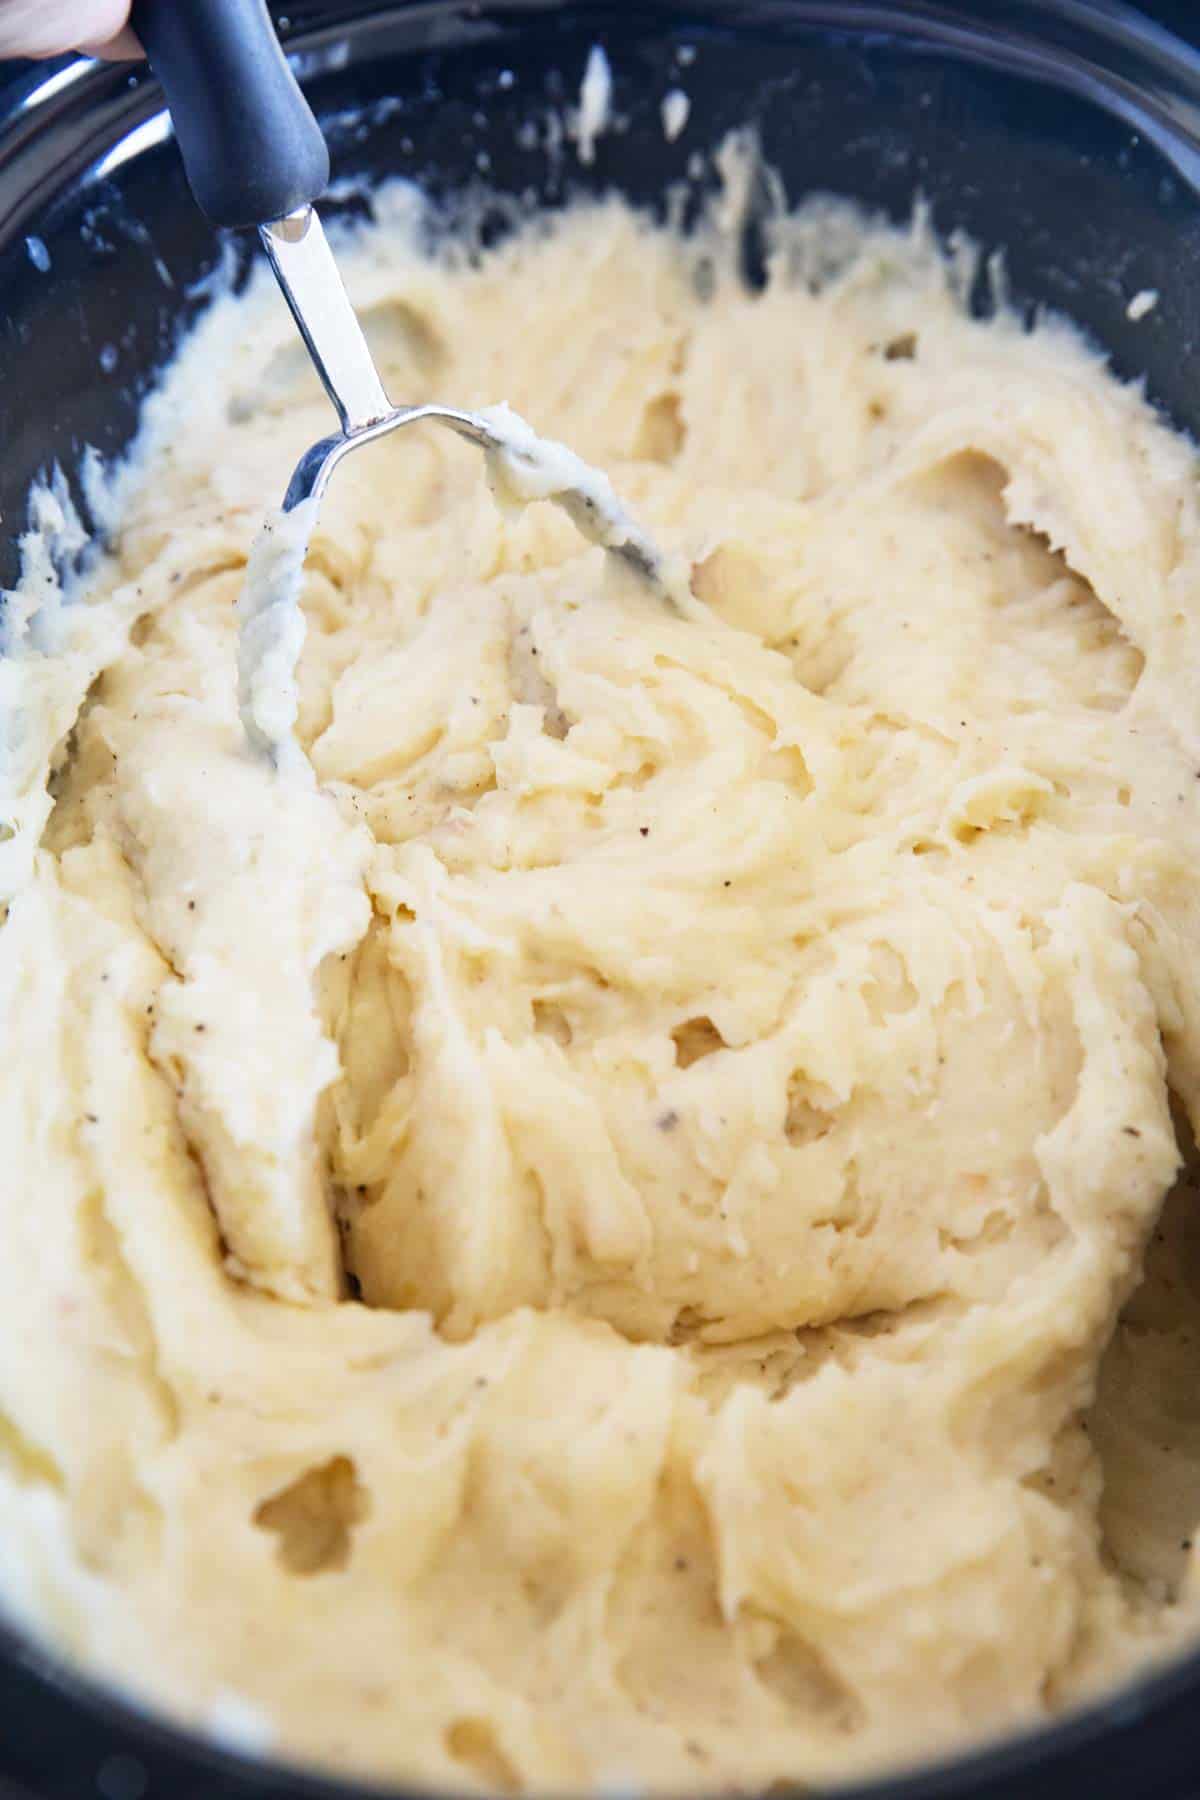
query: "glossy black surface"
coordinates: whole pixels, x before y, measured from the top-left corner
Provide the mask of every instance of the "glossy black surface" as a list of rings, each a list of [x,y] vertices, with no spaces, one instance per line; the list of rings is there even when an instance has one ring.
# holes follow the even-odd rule
[[[1162,43],[1126,40],[1111,76],[1092,59],[1053,54],[1081,0],[963,5],[825,5],[769,0],[553,5],[552,0],[386,5],[347,36],[358,3],[293,5],[289,41],[328,130],[341,183],[403,173],[444,197],[475,181],[558,205],[574,190],[617,186],[650,207],[732,128],[753,119],[793,198],[816,188],[851,194],[902,218],[923,189],[939,226],[1006,249],[1014,296],[1025,307],[1049,303],[1071,312],[1179,423],[1200,432],[1200,64]],[[129,442],[140,399],[205,298],[214,269],[245,270],[249,243],[216,239],[192,205],[173,146],[156,139],[157,93],[142,75],[100,69],[22,115],[16,103],[47,72],[11,71],[0,162],[0,578],[11,581],[29,482],[56,461],[73,471],[85,443],[115,455]],[[355,1791],[232,1762],[84,1687],[19,1639],[0,1635],[0,1800],[344,1800]],[[1200,1659],[1028,1743],[871,1791],[872,1799],[1200,1800]],[[520,126],[573,98],[590,45],[608,45],[629,130],[602,138],[594,171],[519,136]],[[676,145],[662,140],[660,97],[682,78],[675,54],[683,43],[697,51],[682,77],[693,100],[692,123]],[[1160,306],[1139,326],[1126,318],[1127,301],[1143,287],[1160,291]],[[113,148],[138,126],[147,134],[139,154],[122,158]],[[366,202],[342,187],[341,209],[361,212]],[[744,251],[752,273],[759,250],[751,230]],[[1023,13],[1024,34],[1006,26]]]
[[[329,178],[329,156],[323,134],[291,71],[264,0],[206,0],[202,8],[178,4],[178,0],[133,0],[130,20],[171,109],[175,133],[197,203],[215,225],[245,228],[278,219],[313,203],[325,191]]]

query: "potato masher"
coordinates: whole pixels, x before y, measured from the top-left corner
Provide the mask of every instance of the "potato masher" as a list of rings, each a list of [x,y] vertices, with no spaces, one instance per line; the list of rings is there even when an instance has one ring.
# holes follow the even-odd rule
[[[395,407],[387,396],[314,205],[328,185],[331,165],[324,136],[286,60],[263,0],[133,0],[132,22],[165,94],[192,190],[204,214],[219,227],[255,227],[341,426],[304,453],[289,484],[282,511],[306,523],[286,545],[262,610],[283,614],[289,581],[296,590],[314,512],[335,468],[345,455],[407,425],[428,422],[445,425],[487,452],[493,484],[517,500],[550,499],[562,506],[585,535],[621,557],[673,604],[683,604],[678,575],[623,507],[607,478],[563,446],[541,438],[505,405],[474,413],[435,403]],[[280,617],[263,637],[279,668],[296,646]],[[243,712],[252,736],[270,746],[271,731],[256,727],[243,680]]]

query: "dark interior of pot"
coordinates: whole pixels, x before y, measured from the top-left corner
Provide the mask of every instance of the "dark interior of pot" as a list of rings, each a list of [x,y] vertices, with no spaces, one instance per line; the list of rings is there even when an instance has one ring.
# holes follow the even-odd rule
[[[291,42],[331,140],[336,184],[331,214],[365,214],[372,184],[399,174],[444,197],[468,188],[560,206],[576,191],[615,188],[658,211],[680,184],[693,202],[717,180],[711,153],[729,130],[753,123],[791,198],[822,190],[851,196],[902,220],[922,193],[940,232],[966,231],[986,249],[1002,248],[1015,303],[1064,309],[1182,426],[1200,436],[1200,202],[1200,156],[1152,100],[1128,83],[1099,96],[1099,77],[1076,62],[1060,65],[999,28],[972,42],[933,7],[702,4],[485,6],[452,2],[367,8],[342,3],[292,9]],[[245,277],[254,247],[247,238],[217,241],[192,204],[148,77],[118,68],[93,70],[9,119],[0,154],[0,437],[0,583],[12,583],[29,486],[57,463],[73,483],[84,446],[114,457],[130,442],[142,396],[218,285]],[[334,1787],[226,1761],[83,1691],[11,1642],[0,1691],[0,1772],[38,1800],[97,1793],[109,1800],[334,1794]],[[1200,1688],[1200,1666],[1171,1673],[1045,1739],[887,1789],[887,1794],[1184,1794]],[[590,46],[600,40],[613,61],[620,129],[605,138],[594,168],[583,168],[546,127],[572,99]],[[692,120],[674,143],[664,141],[659,106],[678,76],[684,49]],[[1130,300],[1151,289],[1159,302],[1145,318],[1130,318]],[[744,255],[753,276],[763,248],[751,224]],[[485,230],[503,232],[512,210],[495,203]]]

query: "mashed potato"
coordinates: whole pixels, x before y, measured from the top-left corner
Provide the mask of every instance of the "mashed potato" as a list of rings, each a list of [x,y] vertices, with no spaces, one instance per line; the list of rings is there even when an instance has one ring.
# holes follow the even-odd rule
[[[93,1670],[194,1724],[347,1770],[514,1791],[632,1785],[680,1791],[850,1775],[1037,1722],[1176,1644],[1197,1622],[1200,1417],[1184,1270],[1200,1268],[1188,1187],[1172,1201],[1173,1245],[1108,1348],[1200,1110],[1200,535],[1196,456],[1063,325],[968,317],[963,279],[920,227],[898,234],[826,206],[777,224],[771,283],[749,293],[717,224],[685,244],[613,203],[526,228],[487,256],[420,247],[412,203],[397,198],[348,261],[393,395],[512,405],[599,465],[693,581],[695,616],[677,615],[544,504],[510,516],[490,499],[479,454],[439,432],[406,432],[349,462],[324,505],[305,573],[297,764],[278,771],[247,747],[237,710],[237,600],[261,511],[329,417],[281,306],[263,283],[210,313],[149,409],[140,461],[120,481],[116,546],[75,604],[59,605],[51,495],[7,615],[0,1095],[0,1569],[7,1606]]]

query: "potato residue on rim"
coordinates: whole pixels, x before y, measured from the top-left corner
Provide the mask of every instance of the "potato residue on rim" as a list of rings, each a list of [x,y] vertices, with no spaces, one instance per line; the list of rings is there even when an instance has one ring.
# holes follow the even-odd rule
[[[248,1718],[275,1752],[352,1772],[498,1790],[755,1788],[889,1767],[1044,1719],[1181,1643],[1196,1629],[1200,1461],[1188,1182],[1158,1221],[1199,1115],[1200,549],[1195,455],[1062,324],[972,319],[934,242],[825,205],[776,224],[772,280],[751,293],[716,226],[687,246],[613,202],[530,228],[481,258],[416,250],[400,208],[354,250],[351,282],[394,393],[513,407],[606,470],[659,542],[690,565],[698,616],[674,617],[546,505],[502,514],[474,451],[443,435],[406,433],[353,460],[326,500],[306,568],[298,734],[315,783],[248,752],[236,711],[236,603],[259,514],[325,416],[265,286],[213,308],[148,410],[142,469],[126,480],[116,548],[46,641],[12,641],[0,1005],[6,1053],[0,1281],[0,1578],[10,1608],[90,1667],[202,1728]]]

